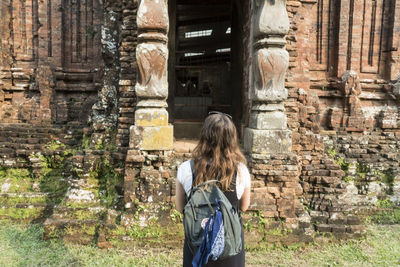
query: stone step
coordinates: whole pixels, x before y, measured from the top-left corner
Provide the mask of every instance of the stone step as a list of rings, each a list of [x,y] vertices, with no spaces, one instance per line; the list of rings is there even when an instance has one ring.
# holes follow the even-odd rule
[[[51,217],[52,220],[99,220],[103,215],[106,211],[106,208],[98,205],[97,203],[93,203],[91,204],[87,204],[84,206],[77,207],[69,206],[65,206],[59,205],[55,208],[52,216]]]
[[[5,204],[0,201],[0,209],[3,209],[3,212],[0,211],[0,214],[5,215],[5,213],[7,214],[8,212],[12,213],[11,209],[12,210],[16,211],[14,210],[32,209],[39,210],[39,214],[40,213],[46,209],[48,209],[53,206],[52,205],[45,203],[31,203]],[[32,215],[36,216],[36,215],[32,213]]]
[[[0,142],[0,155],[6,158],[19,157],[29,156],[33,154],[41,152],[39,153],[42,155],[61,155],[66,151],[62,150],[51,150],[43,148],[41,145],[37,144],[34,145],[30,144],[11,144],[11,146],[8,142],[7,145],[1,144]]]
[[[0,143],[0,148],[8,149],[12,149],[14,151],[18,149],[24,149],[33,151],[34,150],[42,150],[43,148],[41,144],[33,144],[23,143],[15,142],[17,143],[7,142],[4,142]],[[4,154],[6,152],[5,150]]]
[[[47,142],[51,139],[49,134],[37,133],[30,133],[32,134],[24,133],[19,133],[11,132],[5,131],[7,132],[0,132],[0,142],[11,142],[14,140],[12,139],[19,138],[24,139],[30,141],[28,140],[37,139],[40,143],[40,141],[45,140],[45,142]]]
[[[46,130],[33,128],[28,130],[26,129],[23,130],[18,128],[12,129],[1,129],[0,127],[0,135],[2,135],[9,134],[10,136],[17,137],[48,137],[51,135],[61,135],[61,136],[66,134],[69,135],[79,135],[83,134],[83,130],[81,129],[56,129],[56,130],[51,128]]]
[[[68,219],[61,219],[47,218],[44,223],[44,228],[43,237],[45,240],[57,238],[62,238],[63,241],[72,243],[83,244],[89,244],[95,241],[98,234],[101,228],[104,224],[103,220],[98,219],[90,220]]]
[[[23,124],[24,123],[18,124],[0,123],[0,131],[12,131],[27,132],[48,133],[57,134],[55,133],[60,133],[64,130],[63,129],[58,127],[44,126],[39,125]]]
[[[42,219],[47,217],[49,213],[49,205],[42,203],[36,203],[32,204],[26,203],[21,203],[14,205],[0,205],[0,220],[9,220],[15,222],[30,222],[34,220]]]
[[[0,132],[0,154],[3,155],[13,154],[18,150],[39,151],[47,150],[44,146],[55,139],[50,134],[38,133],[34,133],[30,134],[26,133],[8,132]],[[74,145],[79,145],[82,135],[82,131],[75,134],[67,134],[61,135],[61,138],[59,138],[60,143],[73,146]],[[18,154],[25,155],[24,151],[20,151]]]
[[[16,207],[21,208],[27,207],[32,205],[35,206],[45,206],[54,205],[53,199],[59,195],[53,193],[33,192],[18,192],[6,193],[2,192],[0,195],[0,206]]]
[[[48,193],[36,192],[25,192],[21,193],[0,193],[0,199],[7,198],[13,198],[17,197],[24,198],[36,198],[43,197],[41,198],[51,197],[52,195]]]
[[[3,147],[0,143],[0,155],[7,155],[12,156],[10,155],[15,155],[15,153],[14,149],[13,149],[10,147]]]
[[[13,143],[28,144],[45,144],[52,140],[51,139],[48,135],[47,137],[38,138],[32,137],[33,138],[27,137],[10,137],[8,138],[9,142]]]
[[[314,229],[320,233],[331,233],[334,235],[338,236],[342,236],[350,234],[357,236],[361,236],[366,234],[366,230],[365,226],[361,225],[350,225],[330,224],[316,224]]]
[[[23,137],[35,137],[39,138],[43,137],[44,138],[52,136],[61,137],[64,135],[76,136],[80,136],[84,133],[81,125],[73,125],[65,127],[51,127],[35,126],[23,124],[0,124],[0,136]]]

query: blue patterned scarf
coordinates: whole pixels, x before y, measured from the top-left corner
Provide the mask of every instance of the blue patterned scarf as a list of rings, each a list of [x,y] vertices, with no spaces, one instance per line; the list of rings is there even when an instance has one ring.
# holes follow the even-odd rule
[[[217,199],[217,208],[215,214],[210,216],[205,226],[201,244],[192,262],[193,267],[201,267],[207,264],[208,261],[211,257],[213,261],[217,260],[222,253],[224,249],[225,244],[224,233],[224,228],[222,214],[219,204]]]

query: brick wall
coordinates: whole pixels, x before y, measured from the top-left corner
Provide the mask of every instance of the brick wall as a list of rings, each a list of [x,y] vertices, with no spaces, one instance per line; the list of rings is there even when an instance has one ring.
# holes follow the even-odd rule
[[[343,216],[344,212],[364,209],[375,205],[378,199],[390,199],[398,203],[398,153],[394,152],[397,148],[398,138],[398,118],[396,114],[398,107],[392,94],[393,86],[388,73],[386,57],[388,52],[376,47],[388,45],[383,43],[374,43],[379,36],[387,36],[389,28],[394,26],[386,18],[371,22],[371,16],[381,18],[393,11],[384,6],[382,1],[376,1],[376,7],[367,6],[354,6],[353,10],[343,8],[352,3],[348,1],[331,1],[288,1],[287,6],[291,20],[291,30],[287,38],[290,63],[286,84],[289,91],[289,98],[285,104],[288,120],[288,125],[293,131],[293,151],[299,156],[300,182],[304,191],[300,198],[306,206],[310,208],[310,215],[318,230],[331,232],[358,231],[357,220],[352,217]],[[355,80],[362,92],[355,96],[346,95],[345,90],[351,86],[342,76],[349,68],[357,73]],[[345,230],[337,226],[347,217],[349,221]],[[370,17],[360,24],[360,13]],[[371,23],[375,23],[376,33],[371,31]],[[345,164],[350,164],[350,170],[346,170]],[[356,90],[356,85],[352,85],[351,90]],[[388,180],[394,179],[389,187]],[[355,20],[350,23],[352,15]],[[346,41],[350,35],[351,42]],[[362,49],[356,47],[361,43]],[[391,65],[399,65],[397,61]],[[339,115],[332,116],[336,111]],[[365,55],[370,55],[368,61]],[[370,43],[366,42],[368,36]]]

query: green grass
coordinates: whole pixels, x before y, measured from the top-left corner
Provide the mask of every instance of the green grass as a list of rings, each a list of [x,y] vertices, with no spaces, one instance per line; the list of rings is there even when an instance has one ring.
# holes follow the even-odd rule
[[[344,241],[339,241],[326,238],[322,238],[315,240],[314,244],[308,245],[287,247],[272,245],[257,251],[251,251],[247,253],[247,260],[248,266],[400,266],[400,225],[372,225],[368,227],[368,232],[366,236],[360,239],[355,239]]]
[[[43,227],[39,224],[27,225],[6,223],[2,222],[0,228],[0,266],[142,266],[181,266],[182,248],[131,247],[123,249],[113,249],[105,250],[90,246],[85,246],[65,244],[61,241],[41,241]],[[246,266],[374,266],[400,266],[400,225],[370,225],[367,234],[364,238],[344,241],[339,242],[328,238],[319,238],[314,244],[306,245],[281,246],[264,243],[262,248],[246,251]]]
[[[145,248],[136,248],[132,247],[127,250],[118,250],[116,249],[102,250],[92,246],[86,246],[66,244],[59,240],[55,241],[42,241],[43,226],[38,224],[32,225],[23,225],[9,224],[2,222],[0,229],[0,266],[179,266],[181,254],[179,250],[175,249],[169,252],[167,249]]]

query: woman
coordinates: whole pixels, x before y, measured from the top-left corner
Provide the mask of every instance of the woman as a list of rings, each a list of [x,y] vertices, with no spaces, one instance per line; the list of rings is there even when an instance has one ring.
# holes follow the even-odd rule
[[[236,128],[230,116],[224,113],[212,112],[206,119],[202,128],[199,142],[193,153],[195,176],[193,182],[193,175],[191,170],[190,161],[183,162],[178,169],[176,185],[176,210],[182,212],[192,187],[199,185],[208,180],[219,180],[221,184],[221,189],[234,207],[238,207],[243,212],[248,209],[250,202],[250,175],[246,166],[246,160],[239,148],[238,144]],[[206,266],[216,266],[243,267],[245,263],[243,229],[242,227],[242,251],[238,255],[215,261],[210,260]],[[191,252],[185,240],[183,258],[183,266],[186,267],[192,266],[192,261],[194,256]]]

